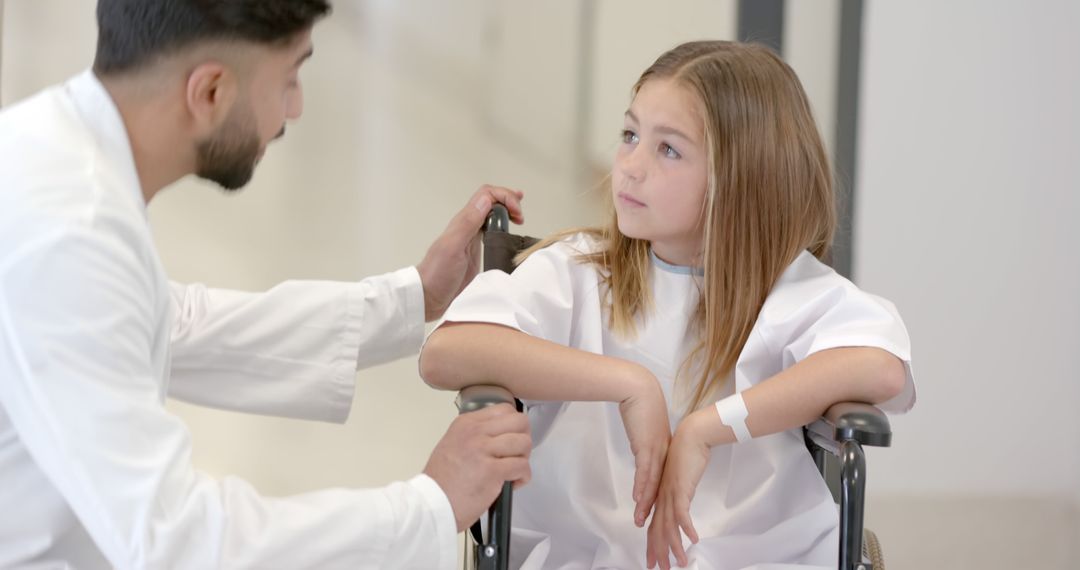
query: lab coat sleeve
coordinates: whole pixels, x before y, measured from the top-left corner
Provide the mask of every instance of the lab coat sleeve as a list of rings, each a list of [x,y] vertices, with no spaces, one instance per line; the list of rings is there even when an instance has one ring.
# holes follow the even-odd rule
[[[891,353],[904,363],[906,374],[906,382],[901,394],[877,406],[890,413],[904,413],[914,406],[916,395],[911,363],[911,345],[907,330],[895,306],[887,300],[862,291],[849,281],[822,266],[824,270],[817,275],[790,283],[784,283],[775,288],[762,311],[760,329],[767,342],[782,351],[784,369],[812,354],[827,349],[845,347],[876,347]]]
[[[253,413],[338,422],[346,420],[353,396],[356,370],[417,353],[424,335],[424,302],[421,281],[415,268],[409,268],[354,283],[287,281],[262,294],[207,288],[202,285],[170,284],[173,321],[170,396],[201,405]]]
[[[426,475],[375,490],[335,489],[282,498],[264,498],[239,479],[214,480],[190,467],[190,436],[183,423],[164,408],[161,372],[155,370],[150,357],[156,334],[168,334],[155,319],[156,283],[141,254],[130,246],[130,240],[97,230],[70,228],[23,245],[0,266],[0,400],[22,444],[80,521],[113,567],[125,569],[307,568],[453,568],[456,564],[456,527],[449,501]]]

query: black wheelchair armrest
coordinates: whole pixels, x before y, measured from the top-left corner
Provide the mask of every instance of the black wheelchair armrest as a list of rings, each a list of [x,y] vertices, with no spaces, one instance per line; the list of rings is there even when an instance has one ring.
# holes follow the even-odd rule
[[[506,403],[517,407],[517,401],[510,391],[500,386],[492,385],[473,385],[462,389],[459,393],[455,402],[460,414],[479,410],[488,406],[502,403]]]
[[[820,419],[807,426],[807,435],[816,444],[834,453],[840,443],[846,440],[853,440],[863,445],[882,447],[888,447],[891,443],[891,428],[888,418],[881,410],[870,404],[851,402],[843,402],[831,406]]]
[[[891,427],[885,414],[874,406],[862,403],[846,402],[832,405],[822,417],[805,428],[806,439],[813,459],[839,506],[840,522],[839,569],[852,570],[871,567],[862,562],[863,530],[863,518],[865,498],[866,462],[863,445],[887,447],[891,444]]]

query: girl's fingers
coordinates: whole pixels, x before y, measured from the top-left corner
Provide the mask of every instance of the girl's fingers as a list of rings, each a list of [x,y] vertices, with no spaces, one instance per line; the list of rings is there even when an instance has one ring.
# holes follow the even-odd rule
[[[688,511],[686,510],[680,510],[677,514],[677,518],[679,525],[694,545],[698,542],[699,538]]]
[[[674,522],[674,518],[673,516],[669,519],[671,522],[669,526],[670,530],[668,534],[670,542],[670,548],[674,555],[679,566],[684,567],[688,565],[688,559],[682,545],[682,538],[678,526]]]

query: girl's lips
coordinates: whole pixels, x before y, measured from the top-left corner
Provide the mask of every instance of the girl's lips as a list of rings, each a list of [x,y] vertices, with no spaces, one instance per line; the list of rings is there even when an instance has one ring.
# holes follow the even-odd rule
[[[627,205],[635,207],[644,207],[647,205],[640,201],[633,198],[625,192],[618,192],[618,199]]]

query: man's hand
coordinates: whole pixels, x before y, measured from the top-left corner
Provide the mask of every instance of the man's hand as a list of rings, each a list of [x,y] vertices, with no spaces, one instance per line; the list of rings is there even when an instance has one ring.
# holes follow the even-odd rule
[[[445,230],[433,243],[417,267],[423,285],[425,302],[425,319],[429,322],[441,317],[451,302],[478,273],[480,266],[480,230],[493,204],[498,201],[506,206],[512,221],[519,224],[524,221],[520,204],[523,197],[522,192],[485,184],[470,199],[467,205],[453,217]]]
[[[500,492],[504,481],[512,481],[516,487],[527,483],[531,476],[528,460],[532,445],[527,417],[506,404],[499,404],[458,416],[435,448],[424,470],[440,487],[447,496],[454,512],[458,533],[466,530],[488,509]]]

